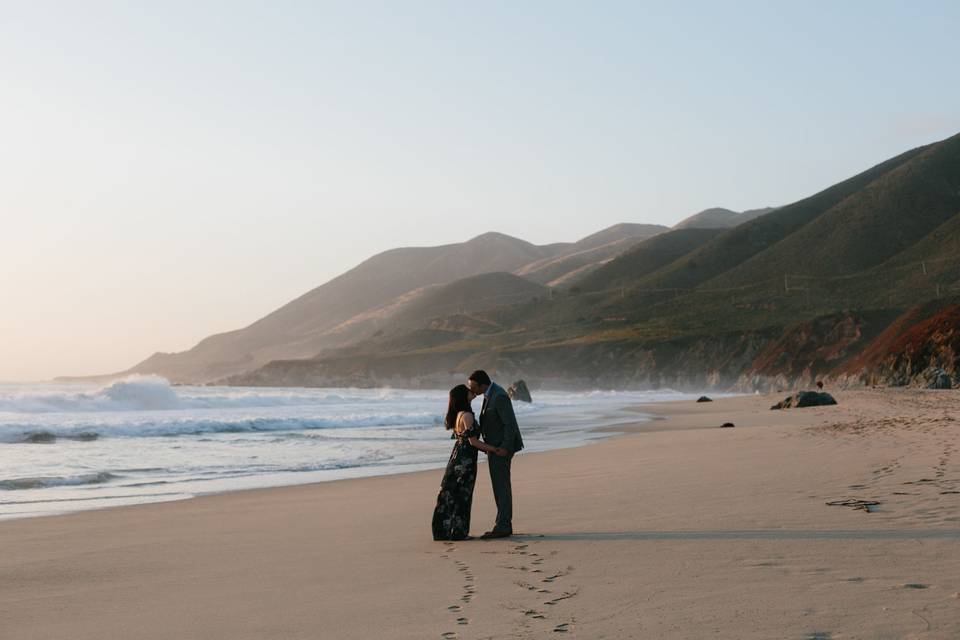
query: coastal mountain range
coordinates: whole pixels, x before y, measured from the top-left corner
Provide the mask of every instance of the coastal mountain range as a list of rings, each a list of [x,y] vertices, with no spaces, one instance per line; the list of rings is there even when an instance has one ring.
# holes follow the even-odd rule
[[[539,246],[494,232],[461,243],[435,247],[394,249],[377,255],[244,328],[208,337],[186,352],[156,354],[119,375],[157,373],[175,382],[274,385],[441,385],[461,378],[464,371],[482,366],[505,378],[524,376],[538,386],[585,387],[767,388],[788,386],[823,377],[847,384],[920,383],[941,370],[955,376],[958,363],[949,338],[937,333],[938,348],[925,350],[890,333],[908,334],[920,325],[948,328],[960,289],[960,135],[898,155],[797,202],[741,212],[713,207],[689,217],[672,228],[646,224],[619,224],[574,242]],[[924,364],[895,351],[908,343],[928,356]]]

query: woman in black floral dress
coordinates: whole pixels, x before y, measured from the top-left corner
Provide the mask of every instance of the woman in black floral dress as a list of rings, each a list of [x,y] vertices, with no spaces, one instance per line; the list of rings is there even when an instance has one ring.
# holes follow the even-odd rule
[[[470,403],[475,396],[466,385],[458,385],[449,392],[448,410],[445,419],[446,428],[453,431],[455,442],[442,481],[432,521],[433,540],[464,540],[469,538],[470,516],[479,450],[488,453],[498,453],[497,448],[482,443],[479,439],[479,432]]]

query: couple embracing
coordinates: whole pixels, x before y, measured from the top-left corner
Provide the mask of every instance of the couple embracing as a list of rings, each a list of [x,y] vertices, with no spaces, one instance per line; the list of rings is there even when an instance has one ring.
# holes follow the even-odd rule
[[[512,534],[512,509],[511,466],[513,455],[524,447],[510,397],[502,387],[493,383],[485,371],[477,370],[469,376],[467,385],[459,385],[450,390],[445,425],[448,430],[452,430],[455,443],[443,477],[432,522],[433,540],[470,540],[469,532],[472,500],[477,471],[478,451],[486,453],[497,513],[494,529],[483,534],[484,539],[508,537]],[[483,395],[482,407],[479,417],[474,416],[471,403],[476,397]]]

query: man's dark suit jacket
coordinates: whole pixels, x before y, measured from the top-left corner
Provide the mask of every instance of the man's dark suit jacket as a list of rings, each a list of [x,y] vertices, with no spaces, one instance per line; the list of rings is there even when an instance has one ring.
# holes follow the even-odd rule
[[[505,390],[497,384],[491,384],[489,391],[489,399],[485,399],[479,420],[481,435],[484,442],[495,447],[502,447],[513,453],[520,451],[524,446],[519,428],[514,412],[511,399]]]

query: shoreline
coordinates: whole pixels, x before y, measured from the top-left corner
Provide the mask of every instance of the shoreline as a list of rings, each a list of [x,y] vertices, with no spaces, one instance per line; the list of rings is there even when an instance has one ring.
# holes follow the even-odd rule
[[[391,469],[381,472],[371,472],[376,467],[356,467],[336,470],[336,474],[347,474],[343,477],[333,477],[329,479],[274,484],[182,494],[178,492],[168,494],[179,496],[174,498],[98,506],[93,508],[48,513],[0,515],[0,526],[6,522],[38,518],[66,517],[71,515],[157,504],[163,504],[228,495],[236,493],[280,491],[294,487],[307,487],[377,478],[387,478],[432,473],[438,476],[438,483],[446,462],[436,463],[413,463],[408,466],[417,468],[402,470]],[[616,438],[635,434],[643,431],[639,427],[660,418],[651,416],[647,421],[641,420],[594,427],[587,430],[588,433],[608,434],[601,437],[589,438],[571,446],[562,446],[550,449],[521,452],[524,458],[566,450],[586,448]],[[110,497],[73,498],[77,501],[88,500],[92,501],[114,499]],[[485,468],[486,456],[481,456],[478,463]],[[150,494],[158,497],[165,494]]]
[[[514,469],[515,538],[440,544],[429,539],[429,520],[439,483],[438,470],[208,495],[192,499],[0,522],[0,574],[0,626],[17,638],[197,638],[210,639],[317,638],[335,628],[337,638],[539,638],[561,633],[586,638],[813,637],[956,637],[960,630],[960,570],[952,560],[960,548],[960,495],[948,492],[960,478],[956,453],[960,393],[881,390],[838,393],[839,406],[783,411],[767,409],[780,394],[642,406],[644,411],[662,416],[617,436],[582,446],[520,456]],[[485,473],[477,481],[472,531],[476,535],[493,522],[493,503]],[[882,501],[875,514],[828,506],[824,502],[850,494]],[[729,419],[737,428],[719,429]]]
[[[94,484],[88,488],[98,490],[94,495],[77,494],[75,490],[59,495],[43,495],[43,488],[34,496],[20,495],[19,491],[12,491],[7,506],[0,502],[0,522],[39,517],[53,517],[80,512],[119,508],[142,504],[183,501],[212,495],[314,484],[371,477],[397,476],[444,469],[449,452],[449,447],[434,461],[410,461],[400,458],[385,464],[336,467],[299,471],[283,471],[243,474],[224,479],[218,478],[144,483],[152,490],[146,493],[133,493],[130,488],[142,485]],[[547,414],[536,413],[524,417],[539,436],[530,441],[524,455],[585,446],[597,441],[613,437],[639,422],[650,418],[641,411],[645,405],[625,400],[624,404],[616,404],[590,413],[589,423],[585,423],[581,407],[572,407],[569,415],[556,415],[557,408],[546,408]],[[545,423],[555,439],[544,447],[543,430]],[[441,431],[433,440],[442,450],[446,441]],[[481,455],[481,462],[485,464],[486,458]]]

